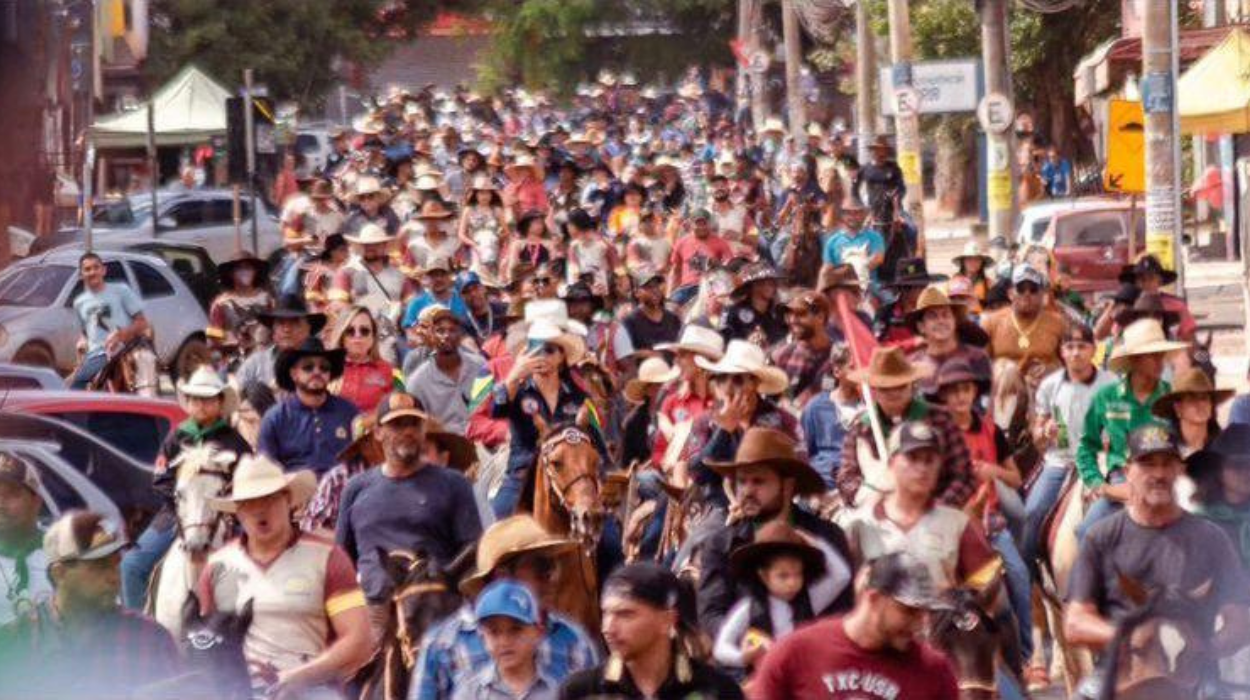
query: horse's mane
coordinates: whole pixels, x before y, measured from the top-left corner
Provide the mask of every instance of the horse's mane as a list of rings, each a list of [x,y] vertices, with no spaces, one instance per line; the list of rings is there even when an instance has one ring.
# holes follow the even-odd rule
[[[1104,682],[1099,694],[1098,700],[1114,700],[1116,692],[1121,657],[1135,630],[1153,619],[1167,619],[1181,621],[1192,619],[1200,606],[1195,605],[1178,591],[1164,588],[1152,590],[1144,602],[1120,616],[1116,622],[1114,634],[1105,651],[1105,667]]]

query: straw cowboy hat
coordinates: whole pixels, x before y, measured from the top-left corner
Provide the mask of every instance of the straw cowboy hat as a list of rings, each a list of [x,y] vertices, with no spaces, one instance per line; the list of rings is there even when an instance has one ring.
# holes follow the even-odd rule
[[[1152,408],[1152,414],[1164,418],[1170,418],[1174,416],[1175,405],[1182,399],[1188,396],[1209,396],[1213,405],[1217,406],[1233,396],[1236,392],[1230,389],[1217,389],[1209,376],[1201,368],[1193,367],[1182,372],[1174,378],[1171,390],[1156,401]]]
[[[689,324],[684,326],[677,341],[657,344],[654,349],[661,352],[676,351],[687,351],[714,361],[720,360],[724,355],[724,340],[722,335],[715,330],[699,324]]]
[[[874,352],[867,367],[854,370],[847,375],[850,380],[860,384],[865,384],[872,388],[893,388],[912,384],[919,380],[928,378],[931,374],[927,369],[915,366],[907,360],[902,350],[897,347],[878,347]]]
[[[356,416],[352,422],[352,442],[340,451],[336,457],[339,463],[345,463],[355,458],[359,455],[364,462],[370,465],[378,464],[384,460],[382,449],[376,438],[374,431],[376,424],[376,414],[370,413]]]
[[[386,232],[380,225],[370,222],[361,226],[356,235],[344,235],[344,239],[351,244],[362,245],[387,244],[395,240],[395,236],[389,235]]]
[[[758,133],[762,136],[773,133],[785,136],[786,132],[784,124],[780,118],[775,116],[771,116],[766,118]]]
[[[493,571],[508,558],[525,553],[541,553],[556,557],[573,551],[579,546],[577,542],[550,534],[529,514],[519,514],[495,522],[482,534],[477,545],[474,572],[461,581],[459,587],[464,596],[473,597],[482,588]]]
[[[627,401],[637,404],[646,402],[646,390],[648,385],[658,385],[667,383],[680,376],[680,368],[671,367],[660,357],[650,357],[643,361],[639,367],[637,378],[628,381],[623,392]]]
[[[1140,319],[1127,326],[1124,330],[1119,344],[1112,353],[1107,366],[1113,371],[1126,372],[1132,357],[1146,355],[1167,353],[1188,348],[1188,343],[1168,340],[1160,322],[1154,319]]]
[[[853,290],[859,292],[863,291],[863,282],[859,279],[853,266],[849,264],[844,264],[833,266],[826,266],[820,272],[818,280],[818,290],[823,293],[827,293],[832,290],[839,289]]]
[[[511,180],[519,179],[518,170],[528,170],[532,175],[536,177],[538,173],[538,167],[536,162],[533,157],[527,154],[523,154],[516,157],[513,162],[504,167],[504,174]]]
[[[533,322],[526,331],[527,341],[547,343],[559,346],[563,351],[567,367],[579,363],[585,354],[585,343],[581,338],[562,327],[546,319]]]
[[[474,191],[488,191],[497,192],[498,188],[491,177],[485,174],[475,175],[471,183],[470,189]]]
[[[916,330],[919,323],[923,318],[925,312],[930,309],[946,307],[951,309],[955,316],[957,322],[964,318],[966,310],[964,306],[951,300],[943,290],[935,285],[930,285],[923,290],[917,301],[916,308],[907,314],[906,319],[909,327]]]
[[[820,550],[807,542],[800,533],[788,524],[777,521],[771,521],[758,529],[752,542],[735,548],[730,555],[730,565],[735,578],[740,581],[750,580],[756,575],[756,571],[773,557],[785,555],[798,558],[803,564],[805,583],[809,585],[822,575],[826,568],[824,556]]]
[[[311,498],[317,487],[316,475],[310,470],[300,470],[286,474],[281,465],[266,456],[248,456],[242,458],[235,470],[229,496],[210,499],[210,504],[218,510],[230,513],[236,512],[240,502],[258,499],[284,491],[290,492],[293,509],[299,509]]]
[[[384,190],[381,182],[377,177],[371,176],[360,176],[356,182],[353,191],[354,196],[359,197],[380,193]]]
[[[219,397],[222,402],[221,413],[223,417],[229,417],[237,407],[238,397],[236,390],[222,379],[220,375],[208,366],[200,366],[184,381],[180,381],[176,388],[179,402],[186,411],[189,398],[212,398]]]
[[[952,258],[952,262],[957,267],[961,265],[964,260],[978,258],[982,260],[984,269],[989,270],[995,263],[994,258],[986,253],[979,241],[972,240],[965,243],[961,254]]]
[[[823,479],[797,451],[797,443],[785,433],[771,428],[751,427],[745,432],[732,462],[704,461],[707,466],[722,477],[732,480],[738,469],[755,466],[763,466],[771,468],[784,478],[794,478],[796,483],[795,495],[804,495],[822,493],[827,489]]]
[[[760,346],[746,340],[734,339],[729,342],[724,354],[719,360],[713,361],[701,356],[694,357],[696,365],[713,374],[749,374],[755,376],[759,382],[759,393],[766,395],[779,394],[787,388],[789,381],[785,372],[779,368],[768,365],[764,351]]]

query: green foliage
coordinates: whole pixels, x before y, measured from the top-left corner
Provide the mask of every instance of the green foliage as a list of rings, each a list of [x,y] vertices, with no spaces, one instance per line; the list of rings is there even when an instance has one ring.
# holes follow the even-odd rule
[[[389,42],[378,40],[378,13],[385,0],[152,0],[151,52],[145,68],[151,85],[157,85],[188,63],[194,63],[230,87],[242,83],[242,69],[254,68],[256,82],[266,85],[274,99],[295,100],[311,107],[340,79],[335,69],[340,61],[367,68],[379,62],[389,50]]]

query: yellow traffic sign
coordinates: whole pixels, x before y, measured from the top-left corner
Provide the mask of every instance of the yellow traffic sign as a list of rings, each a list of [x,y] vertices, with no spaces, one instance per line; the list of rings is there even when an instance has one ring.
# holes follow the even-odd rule
[[[1104,175],[1104,187],[1107,191],[1131,194],[1140,194],[1145,192],[1145,153],[1143,108],[1140,101],[1110,100],[1108,111],[1107,140],[1107,160]]]

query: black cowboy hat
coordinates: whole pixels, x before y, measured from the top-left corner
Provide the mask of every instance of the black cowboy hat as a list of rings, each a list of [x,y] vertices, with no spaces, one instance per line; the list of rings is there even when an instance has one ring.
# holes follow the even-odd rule
[[[342,234],[336,233],[327,236],[324,242],[322,252],[318,255],[318,259],[322,261],[328,261],[335,250],[342,248],[347,248],[348,244],[346,240]]]
[[[975,384],[982,396],[988,393],[991,387],[990,378],[976,372],[966,360],[953,360],[942,365],[930,385],[927,395],[935,399],[939,397],[943,388],[965,382],[971,382]]]
[[[302,359],[308,357],[323,357],[331,363],[331,379],[336,379],[342,375],[345,362],[345,349],[326,349],[319,339],[313,338],[308,338],[296,349],[280,351],[276,357],[274,366],[275,378],[278,387],[291,393],[295,388],[290,376],[291,369]]]
[[[1163,285],[1171,284],[1177,280],[1177,272],[1170,270],[1165,270],[1156,255],[1144,254],[1133,264],[1124,266],[1119,275],[1119,281],[1123,283],[1136,284],[1138,275],[1152,273],[1159,276]]]
[[[325,314],[310,312],[302,298],[285,295],[280,298],[275,307],[257,314],[257,318],[264,326],[271,326],[276,319],[306,319],[310,325],[310,334],[316,336],[325,325],[327,320]]]
[[[737,580],[742,581],[752,580],[760,566],[773,557],[784,555],[796,557],[803,563],[805,582],[809,584],[821,576],[826,570],[825,558],[819,549],[809,543],[791,526],[783,522],[773,521],[762,526],[758,529],[752,542],[735,548],[730,555],[730,565]]]
[[[892,287],[926,287],[933,283],[946,281],[949,276],[942,274],[929,274],[925,258],[915,257],[900,259],[896,264],[894,280],[885,286]]]
[[[599,296],[595,294],[590,286],[584,282],[579,281],[567,286],[561,297],[568,305],[577,302],[591,302],[597,310],[603,308],[604,300]]]
[[[243,251],[235,255],[230,259],[218,265],[219,282],[222,287],[232,291],[234,287],[233,274],[235,270],[244,265],[251,265],[255,271],[255,287],[264,287],[269,274],[270,267],[268,262],[255,256],[251,252]]]

